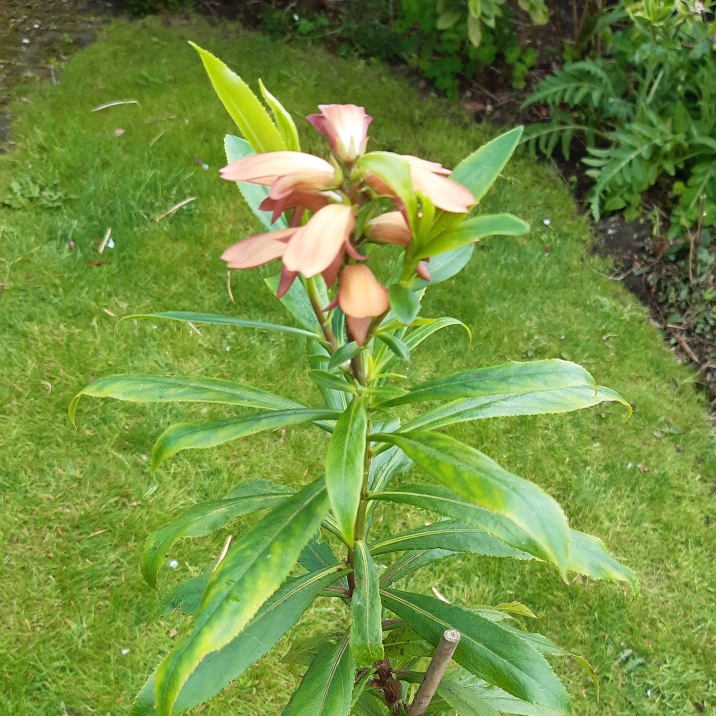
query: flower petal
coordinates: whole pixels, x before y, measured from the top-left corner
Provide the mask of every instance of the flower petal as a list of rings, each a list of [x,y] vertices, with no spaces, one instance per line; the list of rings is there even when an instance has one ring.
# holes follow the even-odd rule
[[[299,272],[306,278],[314,276],[327,269],[333,262],[338,254],[343,251],[344,245],[354,227],[354,217],[351,207],[343,204],[331,204],[319,210],[306,224],[297,231],[290,241],[283,257],[284,264],[289,270]]]
[[[223,179],[234,181],[243,181],[266,185],[271,185],[278,177],[293,173],[311,171],[334,175],[334,169],[331,164],[319,157],[307,153],[288,151],[278,151],[249,156],[239,159],[224,167],[220,170],[220,174]]]
[[[282,265],[282,269],[277,290],[276,298],[280,299],[288,292],[296,277],[296,272],[293,272],[286,269],[285,265]]]
[[[441,164],[427,160],[411,155],[402,155],[405,160],[413,167],[426,170],[436,174],[449,175],[451,170],[444,168]]]
[[[365,114],[365,109],[352,104],[333,104],[329,105],[319,105],[320,114],[309,115],[306,119],[312,124],[317,131],[328,138],[334,153],[346,162],[352,162],[365,152],[367,141],[367,129],[373,118]]]
[[[398,211],[383,214],[369,221],[367,225],[367,232],[369,237],[381,243],[407,245],[411,238],[411,231],[402,213]]]
[[[349,336],[353,338],[361,347],[365,341],[372,320],[370,317],[362,318],[358,318],[346,315],[346,322]]]
[[[276,221],[283,212],[288,209],[299,208],[315,212],[327,205],[329,202],[329,196],[316,192],[298,189],[287,195],[283,196],[279,199],[274,199],[269,196],[261,202],[258,208],[263,211],[272,211],[272,223]]]
[[[262,265],[282,256],[287,248],[287,243],[291,236],[296,233],[297,229],[286,229],[273,232],[258,234],[244,239],[229,247],[222,253],[221,259],[227,262],[227,268],[244,269],[252,268]]]
[[[272,199],[279,200],[291,194],[296,191],[312,191],[317,192],[328,188],[335,184],[335,176],[332,169],[330,174],[324,171],[307,170],[281,176],[275,179],[271,186],[269,195]]]
[[[435,174],[420,167],[411,166],[411,177],[414,189],[429,198],[436,207],[452,213],[467,213],[469,207],[476,203],[470,191],[457,182],[446,177]]]
[[[377,316],[388,310],[389,306],[388,290],[379,283],[371,270],[365,265],[356,264],[347,266],[342,270],[339,282],[339,306],[346,315],[358,318]]]
[[[431,279],[427,264],[425,261],[420,261],[416,268],[416,273],[418,276],[426,281],[430,282]]]

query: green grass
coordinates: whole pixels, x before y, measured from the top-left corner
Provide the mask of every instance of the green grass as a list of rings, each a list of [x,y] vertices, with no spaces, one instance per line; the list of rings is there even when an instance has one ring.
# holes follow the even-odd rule
[[[186,621],[176,614],[154,623],[157,595],[143,583],[137,564],[145,535],[194,502],[219,496],[244,477],[259,476],[299,485],[320,471],[326,437],[304,429],[263,434],[208,452],[182,453],[151,476],[147,459],[154,440],[172,420],[201,418],[202,406],[150,407],[82,399],[78,431],[70,426],[65,411],[72,396],[95,376],[124,372],[195,374],[239,379],[315,405],[319,395],[303,375],[303,339],[207,326],[197,335],[177,324],[117,323],[117,316],[153,310],[198,310],[285,321],[281,308],[261,282],[272,270],[233,274],[234,306],[229,303],[220,252],[256,227],[234,187],[217,179],[224,133],[233,129],[187,39],[212,49],[254,85],[259,75],[297,117],[312,112],[320,101],[363,103],[375,119],[370,131],[378,146],[454,164],[489,136],[445,102],[421,96],[409,84],[378,67],[287,47],[227,26],[212,30],[197,21],[166,27],[150,22],[111,25],[99,43],[72,58],[57,87],[34,87],[16,108],[15,151],[0,158],[0,198],[11,180],[27,178],[47,192],[18,209],[0,208],[0,283],[8,273],[0,300],[0,539],[4,564],[0,584],[0,714],[121,714]],[[485,201],[486,209],[510,211],[533,223],[527,239],[496,238],[480,245],[468,270],[430,293],[423,313],[461,317],[474,331],[471,345],[458,328],[445,331],[419,351],[409,371],[413,379],[509,359],[564,357],[584,364],[601,383],[620,391],[636,408],[628,423],[621,408],[609,406],[564,416],[489,421],[460,427],[456,434],[550,491],[564,506],[574,527],[600,535],[615,554],[640,574],[643,595],[633,604],[624,587],[578,580],[567,586],[547,567],[465,558],[442,563],[410,582],[418,590],[436,589],[464,605],[521,600],[541,615],[536,628],[593,663],[602,681],[601,704],[574,662],[554,663],[573,694],[576,714],[713,714],[716,704],[714,445],[709,436],[704,400],[693,390],[693,374],[677,363],[633,297],[602,276],[609,266],[588,254],[589,230],[554,172],[519,155]],[[289,644],[287,640],[201,714],[279,714],[296,679],[279,660]],[[160,574],[161,590],[199,571],[224,540],[219,536],[174,550],[180,567]],[[302,620],[298,634],[345,619],[338,606],[323,600]],[[109,226],[116,244],[96,267],[95,243]],[[197,200],[158,223],[153,218],[189,195]],[[427,515],[387,510],[401,524],[419,524]],[[91,114],[90,108],[120,98],[141,102]],[[299,123],[308,149],[320,147],[309,126]],[[211,166],[206,172],[191,159],[196,156]]]

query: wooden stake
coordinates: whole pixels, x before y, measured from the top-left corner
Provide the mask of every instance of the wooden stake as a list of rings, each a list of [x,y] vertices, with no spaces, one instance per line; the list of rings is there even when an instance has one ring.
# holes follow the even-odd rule
[[[437,689],[447,667],[460,641],[460,633],[455,630],[446,630],[440,640],[414,699],[408,711],[408,716],[423,716]]]

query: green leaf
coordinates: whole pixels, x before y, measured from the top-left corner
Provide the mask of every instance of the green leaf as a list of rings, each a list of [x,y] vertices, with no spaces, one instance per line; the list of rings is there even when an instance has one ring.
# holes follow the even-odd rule
[[[484,145],[460,163],[451,173],[450,178],[462,184],[472,193],[476,201],[479,202],[495,181],[512,155],[518,144],[523,131],[523,127],[518,127],[501,135]]]
[[[356,162],[356,167],[360,170],[372,173],[388,186],[391,190],[403,203],[406,209],[409,224],[415,231],[417,220],[417,199],[413,188],[409,163],[400,155],[388,152],[379,151],[366,154]]]
[[[356,540],[354,544],[354,572],[355,588],[352,595],[351,604],[352,625],[350,632],[350,649],[358,667],[367,667],[384,658],[382,641],[381,613],[382,609],[379,594],[379,576],[364,540]]]
[[[231,419],[203,424],[183,423],[173,425],[160,436],[154,446],[152,454],[152,472],[156,471],[161,463],[178,452],[187,449],[206,449],[233,440],[267,430],[299,424],[304,422],[336,419],[340,412],[328,409],[295,409],[291,410],[263,412]]]
[[[259,79],[259,84],[260,90],[265,101],[271,110],[277,128],[286,148],[291,151],[300,151],[300,142],[297,129],[293,119],[291,115],[279,101],[278,99],[267,90],[261,79]]]
[[[389,296],[391,311],[400,322],[407,326],[411,324],[418,314],[420,310],[420,298],[416,292],[400,284],[394,284],[389,287]]]
[[[328,567],[300,577],[287,580],[259,610],[242,632],[220,650],[207,654],[182,687],[171,714],[178,714],[202,703],[221,691],[270,650],[295,624],[318,595],[348,570]],[[154,703],[155,672],[146,683],[129,712],[129,716],[152,716],[156,713]]]
[[[406,344],[406,343],[396,336],[389,333],[381,333],[379,332],[374,335],[381,341],[399,358],[408,361],[410,360],[410,350]]]
[[[334,390],[355,395],[358,393],[354,383],[348,381],[344,378],[327,372],[322,370],[310,370],[308,376],[316,385],[330,390]]]
[[[265,229],[269,232],[287,228],[289,224],[283,214],[272,224],[272,212],[260,210],[259,206],[268,196],[270,187],[243,182],[235,182],[249,207]],[[230,135],[226,135],[224,141],[225,151],[228,164],[237,160],[255,154],[252,148],[244,139]]]
[[[73,398],[68,410],[70,419],[74,425],[77,404],[83,395],[102,398],[109,397],[134,403],[200,402],[226,404],[272,410],[303,408],[301,404],[249,386],[219,379],[203,378],[142,375],[118,375],[101,378],[88,385]]]
[[[487,456],[449,436],[431,432],[389,433],[372,435],[371,439],[379,440],[399,447],[412,459],[432,476],[462,498],[506,518],[531,537],[533,544],[538,546],[537,556],[558,566],[562,574],[566,573],[569,547],[569,536],[567,520],[557,502],[533,483],[509,473]]]
[[[361,496],[366,445],[367,416],[365,399],[355,398],[346,410],[338,419],[328,448],[326,460],[326,484],[332,511],[342,536],[349,546],[353,545],[355,521]]]
[[[464,552],[488,556],[521,559],[531,559],[530,555],[507,545],[502,540],[494,538],[483,531],[452,520],[442,520],[437,523],[391,536],[370,545],[371,555],[376,556],[400,551],[433,549],[438,548],[450,551],[454,553]]]
[[[431,549],[406,552],[401,558],[390,566],[382,575],[380,581],[381,585],[387,586],[433,562],[453,556],[457,554],[448,550],[440,549]]]
[[[408,470],[412,464],[412,460],[406,456],[404,452],[395,446],[391,446],[386,450],[372,457],[369,470],[369,479],[368,483],[370,492],[381,492],[386,489],[392,479],[396,476],[402,474]],[[392,432],[400,427],[400,423],[397,419],[389,422],[371,421],[371,427],[382,432]]]
[[[385,658],[393,660],[402,661],[409,659],[431,657],[434,652],[434,647],[422,638],[408,625],[404,625],[391,631],[385,639]]]
[[[456,682],[445,679],[438,686],[436,693],[461,716],[499,716],[499,712],[478,696],[471,690],[463,687]]]
[[[200,56],[214,88],[221,101],[243,135],[256,153],[286,150],[286,145],[267,112],[245,82],[216,57],[191,41],[189,44],[196,49]]]
[[[314,338],[316,334],[310,331],[290,326],[269,323],[220,315],[178,311],[147,314],[137,314],[124,317],[117,323],[128,320],[141,318],[152,319],[163,319],[204,324],[226,325],[289,333]]]
[[[423,383],[410,389],[406,395],[390,402],[395,405],[434,400],[449,400],[489,396],[501,396],[559,390],[567,388],[588,386],[596,394],[596,385],[592,376],[582,367],[574,363],[555,359],[529,362],[511,362],[486,368],[469,370]]]
[[[430,276],[430,282],[426,281],[415,274],[411,278],[408,284],[409,288],[416,290],[439,283],[451,278],[462,270],[469,261],[474,251],[474,244],[471,243],[466,246],[431,257],[428,268]]]
[[[331,358],[328,364],[328,370],[333,370],[337,368],[354,357],[360,352],[361,348],[355,341],[353,341],[342,346],[337,349]]]
[[[324,480],[319,479],[300,490],[266,515],[250,530],[236,542],[212,574],[205,590],[200,608],[191,631],[169,654],[158,667],[155,688],[155,698],[158,716],[171,716],[174,704],[183,686],[200,663],[209,654],[223,648],[244,630],[261,606],[278,589],[294,567],[303,548],[317,530],[327,511],[328,505]]]
[[[531,703],[540,704],[567,714],[571,711],[568,694],[543,657],[523,640],[500,626],[474,613],[429,597],[392,590],[384,589],[380,592],[384,606],[404,620],[424,639],[435,646],[446,629],[454,629],[460,632],[461,638],[453,659],[473,674],[519,698]]]
[[[317,538],[312,538],[304,548],[298,559],[299,563],[305,568],[310,571],[316,571],[325,567],[333,566],[340,564],[331,548],[327,543],[321,541]]]
[[[158,610],[158,616],[160,617],[170,613],[178,608],[182,614],[191,615],[195,615],[199,609],[202,595],[208,580],[209,574],[203,574],[184,581],[172,588],[161,600]]]
[[[303,327],[312,331],[317,328],[317,322],[316,317],[307,294],[302,283],[296,279],[292,284],[288,291],[280,300],[284,306]],[[271,291],[275,294],[279,284],[280,278],[280,274],[263,279]],[[315,331],[311,333],[311,337],[316,338],[317,334]]]
[[[335,644],[327,644],[314,659],[299,687],[294,693],[281,715],[285,716],[348,716],[350,710],[356,667],[348,645],[347,635]]]
[[[575,530],[570,530],[570,543],[568,565],[568,570],[597,579],[611,581],[620,581],[627,582],[631,587],[634,594],[638,596],[639,590],[638,578],[634,572],[609,555],[603,542],[597,537],[579,532]]]
[[[594,388],[590,386],[541,391],[519,394],[495,395],[457,400],[429,411],[405,424],[401,431],[424,430],[431,430],[452,424],[471,420],[515,416],[564,413],[586,408],[605,402],[619,402],[626,406],[631,414],[631,407],[619,394],[605,387],[597,386],[596,393]]]
[[[257,485],[250,485],[254,480],[248,480],[241,484],[246,492],[227,499],[205,502],[193,506],[168,525],[153,533],[147,538],[140,562],[143,576],[149,585],[156,588],[156,577],[159,570],[172,546],[180,539],[202,537],[221,529],[238,516],[274,507],[286,500],[293,490],[258,479]]]
[[[470,329],[463,323],[457,319],[450,317],[442,317],[437,319],[431,319],[431,322],[426,325],[420,326],[411,331],[404,339],[404,341],[411,351],[430,336],[443,328],[458,325],[463,327],[467,333],[470,340],[472,340],[472,335]]]
[[[455,228],[444,232],[420,249],[419,254],[421,258],[431,257],[462,248],[483,238],[495,235],[518,236],[528,232],[531,228],[526,222],[510,214],[498,214],[478,216],[467,220]]]

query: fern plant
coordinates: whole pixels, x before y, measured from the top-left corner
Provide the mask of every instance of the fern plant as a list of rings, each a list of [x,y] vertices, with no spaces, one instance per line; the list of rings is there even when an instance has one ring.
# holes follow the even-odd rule
[[[643,193],[659,182],[674,198],[671,233],[677,233],[697,221],[697,208],[706,194],[706,224],[716,223],[716,180],[712,167],[716,156],[716,116],[713,99],[716,92],[716,63],[711,37],[716,28],[710,8],[698,3],[692,6],[679,0],[647,0],[609,10],[594,26],[607,49],[605,56],[566,63],[563,68],[541,82],[523,105],[545,102],[551,110],[550,123],[530,126],[524,137],[533,152],[538,149],[550,157],[559,143],[566,159],[574,133],[582,134],[589,154],[582,160],[590,167],[586,173],[595,180],[588,199],[595,220],[604,212],[623,209],[628,219],[640,214]]]

